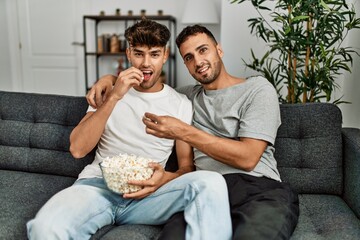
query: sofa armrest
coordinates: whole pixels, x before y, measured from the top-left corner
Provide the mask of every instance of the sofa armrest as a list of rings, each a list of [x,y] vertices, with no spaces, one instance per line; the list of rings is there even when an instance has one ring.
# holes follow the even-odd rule
[[[360,129],[354,128],[343,128],[342,131],[343,142],[344,170],[344,191],[343,195],[344,199],[350,207],[355,213],[358,218],[360,218],[360,182]]]

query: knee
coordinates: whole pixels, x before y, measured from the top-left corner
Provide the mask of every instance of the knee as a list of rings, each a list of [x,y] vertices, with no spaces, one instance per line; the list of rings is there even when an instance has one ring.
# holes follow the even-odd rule
[[[67,239],[70,237],[66,237],[57,224],[51,224],[48,220],[44,220],[36,218],[29,221],[26,226],[27,227],[27,231],[28,239],[34,239],[39,240],[44,239]]]
[[[28,239],[41,239],[45,238],[45,235],[47,238],[53,235],[49,233],[49,226],[46,226],[46,222],[47,221],[43,222],[37,219],[33,219],[29,221],[26,226],[27,226],[27,231]]]
[[[225,180],[222,175],[216,172],[210,171],[198,171],[196,172],[197,174],[196,179],[194,182],[200,190],[209,190],[210,195],[211,194],[223,194],[228,195],[227,190],[227,186]]]

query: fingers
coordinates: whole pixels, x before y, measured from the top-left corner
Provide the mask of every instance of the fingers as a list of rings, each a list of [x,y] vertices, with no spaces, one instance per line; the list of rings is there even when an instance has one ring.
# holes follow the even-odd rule
[[[94,108],[98,108],[97,107],[95,100],[95,92],[93,88],[91,88],[86,95],[86,99],[89,105]]]
[[[134,67],[130,67],[132,68],[127,69],[119,74],[118,79],[119,80],[122,82],[126,83],[126,82],[130,85],[140,85],[143,80],[143,72],[138,69]]]
[[[144,188],[138,191],[133,193],[129,193],[123,194],[123,198],[136,199],[140,199],[144,198],[148,196],[153,192],[151,191],[150,191],[146,188]]]
[[[95,108],[96,108],[100,107],[103,103],[107,96],[110,92],[112,88],[113,83],[116,79],[116,77],[112,75],[104,75],[95,83],[87,94],[86,97],[87,101],[89,105]]]
[[[145,125],[146,126],[145,131],[147,134],[153,135],[157,137],[163,137],[160,134],[159,130],[158,132],[158,127],[159,127],[157,122],[154,122],[144,116],[142,121]]]
[[[146,133],[154,136],[162,138],[163,136],[162,130],[161,132],[160,130],[161,126],[160,125],[161,117],[154,114],[149,113],[145,113],[143,118],[142,120],[146,127],[145,130]]]
[[[149,195],[155,191],[156,189],[155,184],[153,180],[142,180],[144,181],[138,180],[129,180],[128,183],[132,185],[142,186],[143,188],[140,190],[136,192],[132,193],[128,193],[123,195],[124,198],[129,198],[140,199],[145,197]]]
[[[146,117],[151,120],[151,121],[156,122],[159,120],[159,116],[156,115],[152,113],[147,112],[143,115]]]
[[[123,197],[125,198],[129,198],[140,199],[145,197],[153,193],[154,192],[162,185],[161,180],[163,178],[165,171],[163,167],[159,164],[154,162],[150,163],[149,162],[149,167],[153,168],[154,172],[151,178],[147,180],[129,180],[128,183],[132,185],[142,186],[143,188],[137,192],[124,194]]]
[[[106,86],[104,91],[103,92],[102,97],[103,95],[102,102],[103,103],[104,103],[108,95],[109,95],[113,88],[113,86]]]
[[[121,72],[118,77],[111,75],[106,75],[100,78],[91,88],[86,95],[87,103],[94,108],[100,107],[105,101],[107,97],[113,89],[113,83],[115,82],[116,85],[121,85],[117,89],[118,94],[120,99],[126,92],[129,88],[136,85],[140,85],[143,80],[143,72],[138,69],[133,67]]]
[[[128,184],[140,186],[145,186],[143,187],[150,186],[155,186],[157,181],[158,181],[158,171],[164,171],[163,167],[158,163],[154,162],[151,162],[147,165],[154,170],[152,175],[149,179],[145,180],[130,180],[129,179]]]
[[[102,89],[100,88],[95,88],[95,102],[97,107],[100,107],[101,106],[103,102]]]
[[[135,86],[139,86],[143,80],[143,74],[140,70],[133,67],[132,67],[120,73],[116,81],[113,91],[112,91],[114,95],[115,96],[119,99],[120,99],[127,93],[130,88]]]
[[[150,122],[154,124],[158,124],[160,121],[161,117],[151,113],[146,112],[144,115],[143,120],[144,124],[148,125],[146,123]]]
[[[107,95],[109,94],[109,88],[107,87],[105,87],[104,91],[102,88],[95,85],[89,90],[89,91],[86,96],[87,101],[90,106],[94,108],[97,108],[101,106],[105,100]]]

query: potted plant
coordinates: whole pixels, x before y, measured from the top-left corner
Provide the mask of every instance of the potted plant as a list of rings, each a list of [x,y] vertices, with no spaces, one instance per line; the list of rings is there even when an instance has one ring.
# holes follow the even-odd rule
[[[330,101],[334,89],[338,87],[335,79],[344,72],[351,72],[352,58],[354,54],[358,54],[354,48],[349,46],[344,46],[344,40],[349,32],[360,27],[360,19],[356,17],[354,7],[347,4],[346,0],[277,0],[273,1],[259,0],[251,0],[251,3],[259,15],[248,20],[251,32],[264,41],[269,46],[269,50],[260,58],[256,57],[252,49],[252,61],[244,65],[260,73],[272,83],[276,89],[281,103],[297,103]],[[231,0],[231,3],[242,4],[246,0]],[[344,102],[340,98],[332,101],[336,103]]]

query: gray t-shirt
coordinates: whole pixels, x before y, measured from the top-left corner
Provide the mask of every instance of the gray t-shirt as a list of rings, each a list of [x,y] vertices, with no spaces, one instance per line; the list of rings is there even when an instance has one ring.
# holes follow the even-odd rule
[[[194,159],[197,170],[210,170],[218,172],[222,174],[237,173],[243,173],[260,177],[264,176],[281,182],[279,173],[277,169],[277,163],[274,157],[274,149],[273,145],[277,134],[277,130],[281,123],[279,104],[276,91],[272,85],[263,77],[251,77],[244,82],[224,89],[214,90],[204,90],[201,85],[194,86],[190,93],[187,92],[188,97],[193,101],[194,112],[193,121],[193,125],[197,128],[216,136],[237,140],[242,137],[254,138],[264,140],[269,143],[259,162],[253,171],[247,172],[228,165],[215,160],[198,150],[194,148]]]

